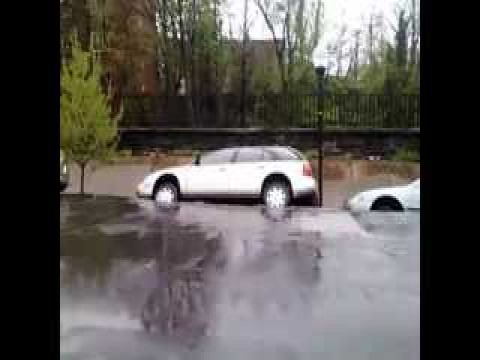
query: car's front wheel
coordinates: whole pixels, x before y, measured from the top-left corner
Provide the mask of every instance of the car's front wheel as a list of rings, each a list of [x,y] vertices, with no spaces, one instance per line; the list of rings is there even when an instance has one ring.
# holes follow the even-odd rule
[[[286,207],[290,203],[291,195],[290,186],[284,181],[275,180],[270,182],[265,185],[263,192],[263,201],[266,206],[270,208],[281,208]]]
[[[178,202],[179,193],[178,189],[175,184],[170,182],[166,181],[159,184],[157,188],[155,193],[154,198],[156,204],[162,206],[172,206]]]
[[[399,201],[394,198],[388,197],[383,197],[376,200],[375,201],[372,205],[370,209],[372,211],[404,211],[403,207]]]

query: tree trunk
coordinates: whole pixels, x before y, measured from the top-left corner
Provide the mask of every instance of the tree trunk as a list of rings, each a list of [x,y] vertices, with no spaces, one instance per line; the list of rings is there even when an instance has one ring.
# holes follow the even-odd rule
[[[80,194],[83,195],[84,195],[84,184],[85,170],[86,164],[82,163],[81,165],[80,163],[80,170],[81,174],[80,181]]]
[[[411,17],[412,25],[411,42],[410,47],[410,71],[411,71],[415,68],[417,61],[417,57],[418,35],[417,21],[416,4],[416,0],[412,0],[412,13]]]
[[[197,94],[199,94],[198,89],[199,84],[197,64],[196,45],[196,30],[197,13],[198,9],[196,0],[192,0],[192,17],[190,21],[189,28],[189,54],[191,61],[190,65],[191,73],[191,102],[193,110],[193,119],[196,127],[199,125],[199,100]]]
[[[247,24],[248,4],[248,0],[244,0],[243,23],[243,37],[242,42],[241,75],[241,97],[240,101],[241,117],[241,127],[246,127],[246,103],[247,81],[247,73],[246,69],[247,63],[247,49],[248,33]]]

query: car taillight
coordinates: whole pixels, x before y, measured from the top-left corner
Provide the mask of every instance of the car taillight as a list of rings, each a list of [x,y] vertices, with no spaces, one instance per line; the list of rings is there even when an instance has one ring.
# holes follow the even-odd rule
[[[312,177],[313,175],[313,173],[311,165],[309,162],[305,162],[303,166],[303,175],[308,177]]]

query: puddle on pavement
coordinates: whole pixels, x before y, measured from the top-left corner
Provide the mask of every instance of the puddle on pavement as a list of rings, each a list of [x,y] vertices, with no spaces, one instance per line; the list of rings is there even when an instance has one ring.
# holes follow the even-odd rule
[[[148,201],[100,196],[84,199],[74,196],[61,196],[60,318],[62,359],[379,359],[419,359],[419,213],[351,215],[347,212],[309,208],[294,208],[273,214],[260,206],[234,206],[184,202],[177,209],[161,210]]]

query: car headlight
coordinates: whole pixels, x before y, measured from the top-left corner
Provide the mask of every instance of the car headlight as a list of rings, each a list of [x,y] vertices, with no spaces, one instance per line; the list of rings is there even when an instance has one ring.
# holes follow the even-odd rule
[[[365,199],[363,194],[357,194],[350,199],[349,203],[352,204],[357,204],[362,203]]]
[[[67,166],[68,165],[64,164],[62,170],[65,175],[67,172]]]

